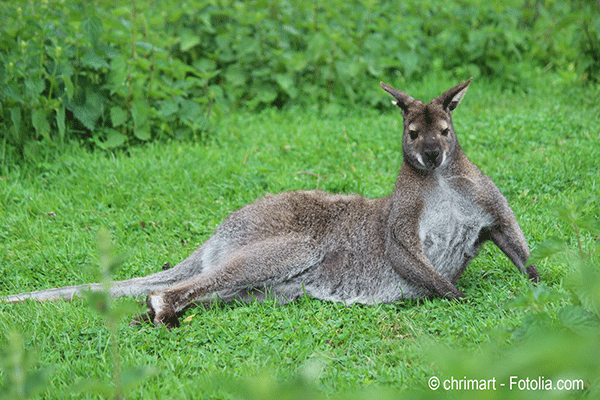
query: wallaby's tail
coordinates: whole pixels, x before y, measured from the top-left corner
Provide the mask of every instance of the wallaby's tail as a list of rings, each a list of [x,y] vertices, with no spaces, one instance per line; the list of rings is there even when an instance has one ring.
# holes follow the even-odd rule
[[[190,257],[172,268],[167,270],[158,272],[144,277],[140,277],[127,280],[113,282],[110,291],[111,296],[116,297],[132,296],[133,297],[142,297],[154,290],[158,290],[163,289],[175,283],[190,277],[200,271],[200,264]],[[81,297],[82,293],[88,290],[99,291],[103,289],[102,284],[96,283],[89,283],[76,286],[63,287],[31,292],[26,292],[5,297],[0,297],[0,302],[7,303],[15,303],[24,301],[28,299],[36,301],[49,301],[63,299],[68,301],[72,300],[76,295]]]
[[[101,285],[96,283],[91,284],[87,284],[76,286],[63,287],[31,292],[25,292],[0,298],[0,301],[4,303],[15,303],[24,301],[29,299],[37,301],[49,301],[61,299],[64,299],[69,301],[73,299],[75,295],[81,295],[81,291],[90,290],[95,291],[100,290]]]

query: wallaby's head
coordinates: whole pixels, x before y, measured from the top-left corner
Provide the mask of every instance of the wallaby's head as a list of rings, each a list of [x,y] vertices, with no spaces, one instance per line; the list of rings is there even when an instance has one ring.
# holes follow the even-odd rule
[[[430,171],[444,167],[460,148],[457,139],[452,122],[452,112],[458,105],[466,92],[471,79],[448,90],[427,104],[413,98],[409,95],[382,82],[381,87],[395,98],[395,104],[401,109],[404,120],[403,147],[404,158],[411,165],[419,170]]]

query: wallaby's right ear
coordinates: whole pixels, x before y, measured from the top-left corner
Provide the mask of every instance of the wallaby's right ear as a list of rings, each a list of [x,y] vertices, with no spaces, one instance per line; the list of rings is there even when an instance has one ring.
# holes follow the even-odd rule
[[[402,109],[403,113],[407,111],[408,107],[414,100],[411,96],[384,83],[385,82],[380,82],[381,87],[387,92],[393,96],[397,100],[393,102],[398,106],[398,107]]]
[[[437,98],[444,108],[451,112],[457,107],[467,91],[468,87],[471,82],[473,78],[470,78],[469,80],[462,83],[448,90],[441,95]]]

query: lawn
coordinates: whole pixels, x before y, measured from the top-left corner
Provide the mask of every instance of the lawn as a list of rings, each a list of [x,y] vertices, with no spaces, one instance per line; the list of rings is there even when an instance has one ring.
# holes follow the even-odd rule
[[[118,252],[128,256],[113,278],[123,279],[159,271],[166,262],[174,266],[206,240],[229,213],[269,193],[300,189],[321,189],[329,192],[356,193],[372,198],[390,195],[401,163],[401,113],[391,108],[383,114],[370,109],[333,115],[315,114],[305,110],[267,111],[257,114],[234,112],[221,118],[202,141],[158,141],[125,150],[93,151],[72,144],[40,154],[37,162],[2,161],[0,175],[0,295],[89,282],[96,279],[98,231],[105,226]],[[48,370],[49,376],[42,398],[97,398],[102,393],[88,381],[111,382],[115,370],[110,342],[117,340],[116,352],[123,366],[146,366],[151,373],[128,392],[127,398],[290,398],[298,387],[317,396],[331,396],[360,389],[382,390],[393,399],[410,390],[429,395],[428,379],[441,371],[430,348],[435,344],[463,351],[477,351],[494,342],[501,348],[513,344],[512,332],[523,323],[529,309],[504,307],[530,285],[495,246],[487,243],[457,284],[470,300],[463,302],[440,300],[352,307],[305,298],[282,308],[272,303],[219,305],[206,310],[189,310],[181,328],[170,331],[149,326],[129,327],[127,318],[120,320],[113,335],[101,315],[89,309],[83,301],[0,305],[0,342],[6,346],[9,332],[17,332],[27,353],[36,357],[30,368]],[[554,218],[551,207],[599,195],[600,151],[600,93],[597,88],[568,88],[549,79],[517,92],[503,91],[493,84],[475,80],[453,118],[461,145],[471,160],[491,177],[509,201],[532,249],[553,234],[575,239],[574,231]],[[563,293],[562,280],[570,266],[558,257],[537,264],[543,283]],[[428,86],[402,88],[417,97],[428,100],[457,82],[430,82]],[[558,299],[546,305],[551,318],[564,300]],[[587,204],[587,215],[600,215],[599,202]],[[597,237],[583,235],[584,247],[589,247]],[[482,365],[481,378],[491,379]],[[83,386],[93,393],[73,392]]]

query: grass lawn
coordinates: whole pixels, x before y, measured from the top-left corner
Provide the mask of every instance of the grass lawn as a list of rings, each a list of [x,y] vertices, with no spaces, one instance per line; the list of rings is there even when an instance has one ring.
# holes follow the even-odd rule
[[[316,115],[304,110],[255,114],[235,113],[223,117],[206,139],[198,142],[161,142],[117,152],[89,151],[70,145],[55,155],[41,156],[38,163],[13,164],[2,162],[0,179],[0,295],[94,281],[98,260],[96,239],[99,228],[106,226],[119,253],[126,252],[129,256],[113,278],[123,279],[159,271],[166,262],[175,265],[205,241],[229,213],[268,193],[300,189],[313,189],[378,197],[390,195],[401,163],[401,114],[393,109],[383,114],[371,109],[339,116]],[[470,300],[458,303],[438,299],[376,306],[346,306],[305,298],[282,308],[271,303],[218,305],[208,310],[189,310],[181,328],[170,331],[149,326],[129,327],[126,318],[117,325],[118,353],[123,365],[148,366],[155,372],[128,393],[128,398],[231,398],[235,394],[254,398],[286,397],[284,383],[306,378],[311,389],[329,395],[361,388],[383,387],[390,390],[427,389],[427,380],[438,372],[434,357],[425,353],[432,342],[473,351],[494,339],[509,343],[508,333],[523,322],[525,310],[502,307],[528,284],[499,249],[487,243],[457,284]],[[549,211],[552,206],[599,195],[600,153],[600,92],[596,89],[567,89],[547,82],[518,93],[504,93],[491,84],[475,81],[453,117],[461,145],[471,160],[493,179],[509,201],[531,247],[555,234],[573,235],[569,228],[558,223]],[[81,301],[0,305],[0,344],[6,345],[8,331],[20,332],[26,350],[37,356],[34,368],[51,368],[50,379],[42,397],[62,399],[82,380],[110,381],[114,370],[109,342],[110,333],[102,318]],[[543,282],[558,288],[569,265],[556,259],[537,265]],[[422,88],[401,88],[426,101],[457,82]],[[589,206],[591,215],[600,215],[597,201]],[[98,398],[96,394],[75,394],[76,398]],[[595,240],[587,236],[585,246]]]

